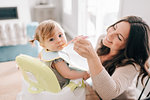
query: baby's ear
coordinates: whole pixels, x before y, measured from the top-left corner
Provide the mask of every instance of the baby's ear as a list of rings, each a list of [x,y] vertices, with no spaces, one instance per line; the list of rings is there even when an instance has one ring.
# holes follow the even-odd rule
[[[40,47],[41,46],[44,48],[45,47],[43,43],[40,43]]]

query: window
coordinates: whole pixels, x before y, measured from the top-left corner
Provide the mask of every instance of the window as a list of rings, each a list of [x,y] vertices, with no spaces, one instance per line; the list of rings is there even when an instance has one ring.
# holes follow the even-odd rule
[[[63,9],[64,13],[69,14],[71,15],[72,13],[72,0],[63,0]]]
[[[87,0],[87,24],[86,28],[88,29],[86,29],[87,33],[86,31],[87,35],[91,36],[95,34],[96,32],[96,18],[97,8],[96,3],[97,5],[97,0]]]
[[[97,18],[96,23],[96,30],[98,35],[102,34],[106,34],[106,30],[108,26],[112,25],[118,18],[119,6],[119,0],[98,0],[97,5],[97,10],[98,8],[96,18]]]
[[[79,4],[78,3],[79,14],[78,21],[79,19],[78,24],[79,22],[78,27],[79,25],[78,31],[81,33],[77,35],[87,35],[92,38],[89,38],[93,44],[94,46],[96,43],[96,41],[99,35],[100,36],[102,34],[106,34],[106,28],[110,25],[114,23],[117,19],[118,18],[119,6],[119,0],[78,0]]]
[[[105,31],[108,26],[112,24],[116,21],[118,17],[119,7],[119,0],[87,0],[87,9],[86,16],[87,14],[86,18],[87,20],[85,24],[86,26],[87,24],[86,29],[86,34],[92,36],[97,34],[98,35],[106,33],[106,31]]]

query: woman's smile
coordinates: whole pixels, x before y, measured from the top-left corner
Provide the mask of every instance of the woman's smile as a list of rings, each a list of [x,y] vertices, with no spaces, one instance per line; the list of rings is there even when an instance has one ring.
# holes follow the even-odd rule
[[[108,37],[106,37],[107,42],[112,43]]]
[[[112,44],[112,43],[108,37],[106,36],[103,41],[104,46],[105,45],[108,44]]]

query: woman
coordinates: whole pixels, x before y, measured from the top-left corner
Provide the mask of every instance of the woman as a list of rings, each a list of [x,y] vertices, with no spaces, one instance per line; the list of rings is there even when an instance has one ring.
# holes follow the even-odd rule
[[[100,37],[97,44],[96,53],[92,46],[90,42],[81,37],[76,39],[74,43],[74,49],[78,54],[87,59],[88,64],[91,75],[93,86],[100,98],[104,100],[118,99],[122,100],[122,99],[126,100],[131,99],[137,99],[135,91],[135,84],[134,79],[137,79],[137,84],[140,76],[142,76],[141,81],[143,82],[144,77],[148,75],[148,70],[147,62],[149,55],[150,51],[149,46],[149,37],[150,31],[149,27],[140,17],[134,16],[127,16],[109,27],[108,27],[107,31],[107,35],[104,38]]]

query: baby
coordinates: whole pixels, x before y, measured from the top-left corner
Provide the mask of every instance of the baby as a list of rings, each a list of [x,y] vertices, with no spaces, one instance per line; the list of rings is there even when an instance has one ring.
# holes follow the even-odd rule
[[[70,68],[68,62],[62,58],[58,56],[60,53],[64,53],[60,51],[64,48],[67,43],[66,38],[64,32],[64,31],[58,23],[52,20],[47,20],[42,22],[41,22],[37,28],[36,31],[34,38],[34,40],[31,40],[32,44],[36,39],[39,43],[41,47],[42,45],[43,49],[40,54],[40,57],[43,62],[48,65],[55,74],[58,80],[61,87],[61,88],[67,85],[68,84],[70,79],[74,80],[75,79],[83,78],[85,80],[89,78],[91,76],[86,72],[88,71],[81,71]]]

